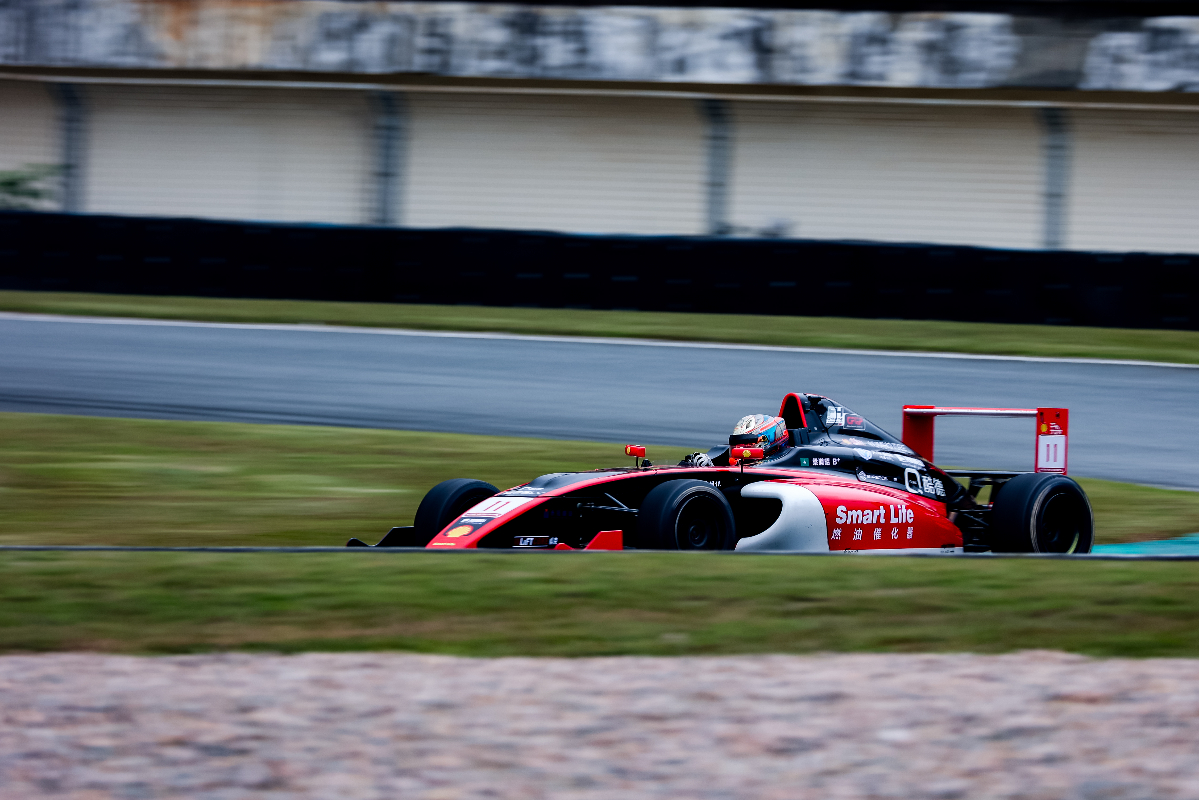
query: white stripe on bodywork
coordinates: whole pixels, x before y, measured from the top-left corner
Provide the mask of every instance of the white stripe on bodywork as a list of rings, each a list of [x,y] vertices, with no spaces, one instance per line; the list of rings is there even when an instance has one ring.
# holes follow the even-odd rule
[[[887,549],[883,548],[839,551],[846,554],[869,555],[903,555],[926,554],[963,554],[965,550],[961,547],[948,548],[944,547],[934,547],[932,548],[903,548]]]
[[[782,501],[782,510],[776,521],[762,533],[741,539],[734,548],[739,551],[789,551],[828,552],[827,529],[823,507],[814,494],[804,487],[789,483],[758,482],[741,489],[741,496],[747,498],[772,498]]]

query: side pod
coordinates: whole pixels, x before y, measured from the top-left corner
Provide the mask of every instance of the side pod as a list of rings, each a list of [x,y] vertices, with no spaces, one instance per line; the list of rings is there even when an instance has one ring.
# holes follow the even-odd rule
[[[815,495],[807,488],[793,484],[767,481],[749,485],[741,490],[741,497],[779,499],[782,504],[782,510],[777,520],[763,532],[740,540],[734,549],[738,551],[788,551],[829,552],[827,529],[823,507]]]

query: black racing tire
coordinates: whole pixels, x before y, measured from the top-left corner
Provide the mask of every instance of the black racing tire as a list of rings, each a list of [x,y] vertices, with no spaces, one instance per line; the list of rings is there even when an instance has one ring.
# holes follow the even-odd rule
[[[730,504],[721,492],[705,481],[690,479],[666,481],[648,493],[637,514],[637,544],[641,548],[667,550],[713,550],[732,549],[736,543],[734,518]]]
[[[1075,553],[1090,553],[1093,544],[1094,534],[1093,512],[1085,493],[1075,481],[1063,475],[1038,473],[1020,475],[1004,483],[994,498],[992,515],[993,547],[994,552]]]
[[[442,530],[455,519],[480,502],[496,494],[499,490],[494,486],[483,481],[468,479],[451,479],[437,484],[423,498],[416,512],[412,540],[415,546],[425,546]]]

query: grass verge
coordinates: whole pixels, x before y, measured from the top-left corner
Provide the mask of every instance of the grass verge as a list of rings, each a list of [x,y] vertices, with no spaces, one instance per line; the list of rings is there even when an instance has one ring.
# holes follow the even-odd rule
[[[0,291],[0,311],[134,317],[231,322],[309,323],[439,330],[508,332],[512,333],[645,338],[798,346],[1036,356],[1127,359],[1199,364],[1199,332],[925,321],[561,309],[546,309],[148,296],[40,292]]]
[[[424,493],[439,481],[455,477],[477,477],[506,489],[543,474],[627,463],[618,445],[594,443],[345,428],[117,419],[0,412],[0,544],[229,545],[341,545],[351,536],[374,542],[392,525],[409,524]],[[1199,494],[1081,478],[1095,509],[1100,544],[1161,538],[1199,531]],[[662,446],[649,450],[654,461],[676,462],[685,450]]]
[[[477,656],[520,655],[656,655],[842,651],[1003,651],[1046,647],[1101,656],[1199,656],[1199,575],[1189,562],[1055,562],[627,553],[408,554],[360,551],[346,554],[10,553],[0,554],[0,652],[74,650],[160,653],[239,649],[283,651],[393,649]]]

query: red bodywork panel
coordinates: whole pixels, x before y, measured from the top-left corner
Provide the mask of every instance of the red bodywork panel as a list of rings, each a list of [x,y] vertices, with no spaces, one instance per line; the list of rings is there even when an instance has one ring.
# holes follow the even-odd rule
[[[961,547],[962,532],[947,518],[945,504],[897,490],[869,484],[848,485],[846,481],[817,484],[806,481],[790,481],[804,486],[816,496],[824,509],[830,550],[845,551],[891,549]]]
[[[715,467],[706,469],[686,469],[688,476],[725,480],[735,475],[756,475],[805,487],[817,497],[824,510],[830,550],[843,551],[957,547],[962,545],[962,533],[947,517],[945,503],[889,487],[860,482],[853,478],[819,471],[746,469],[742,472],[732,468]],[[676,472],[674,468],[631,471],[617,475],[608,474],[550,491],[538,497],[493,497],[476,506],[449,525],[426,546],[431,549],[472,549],[491,532],[554,497],[568,494],[596,485],[643,477],[649,474]]]

